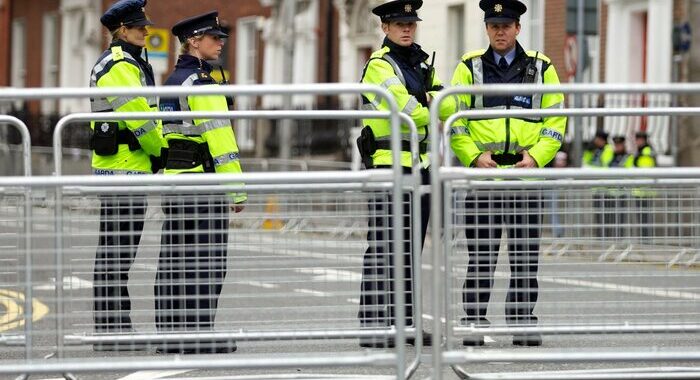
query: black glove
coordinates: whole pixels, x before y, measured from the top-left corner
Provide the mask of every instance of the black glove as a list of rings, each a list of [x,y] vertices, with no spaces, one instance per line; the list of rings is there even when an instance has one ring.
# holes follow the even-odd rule
[[[151,170],[153,174],[157,174],[160,169],[165,168],[161,159],[163,157],[158,157],[150,155],[149,154],[149,158],[151,163]]]

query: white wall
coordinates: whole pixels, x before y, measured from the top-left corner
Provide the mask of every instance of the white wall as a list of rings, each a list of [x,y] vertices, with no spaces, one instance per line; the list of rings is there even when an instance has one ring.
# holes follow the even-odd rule
[[[284,24],[283,1],[277,1],[272,5],[273,9],[270,17],[263,22],[263,38],[265,45],[265,61],[263,65],[263,84],[279,84],[284,83],[284,71],[287,67],[285,51],[289,44],[293,43],[294,55],[292,66],[292,83],[300,84],[316,82],[318,69],[317,48],[319,13],[319,0],[293,0],[297,1],[293,35]],[[294,96],[293,101],[295,107],[312,108],[314,96]],[[262,104],[266,108],[282,107],[282,96],[265,96]]]
[[[102,12],[100,2],[91,0],[61,0],[60,10],[61,24],[61,67],[59,77],[60,87],[89,87],[90,73],[101,52],[102,32],[106,33],[99,21]],[[65,99],[60,101],[59,112],[64,113],[90,111],[89,99]]]
[[[605,0],[609,6],[608,11],[606,61],[606,81],[625,83],[641,81],[641,51],[638,12],[647,12],[648,16],[647,20],[646,71],[646,83],[666,83],[671,81],[672,46],[673,10],[673,1],[665,0]]]

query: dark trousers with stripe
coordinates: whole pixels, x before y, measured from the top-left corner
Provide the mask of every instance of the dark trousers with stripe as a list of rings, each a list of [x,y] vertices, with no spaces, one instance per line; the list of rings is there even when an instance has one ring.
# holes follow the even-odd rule
[[[131,328],[131,321],[130,316],[131,306],[127,284],[129,278],[128,274],[135,257],[140,241],[144,224],[144,219],[147,206],[144,195],[100,196],[101,203],[99,229],[99,240],[96,255],[93,276],[94,323],[96,332],[127,330]]]
[[[379,326],[390,326],[395,324],[394,277],[394,256],[389,253],[395,252],[391,241],[393,226],[392,219],[392,204],[393,198],[389,193],[372,198],[368,205],[369,210],[368,231],[367,237],[368,245],[363,261],[363,272],[361,288],[360,306],[358,316],[362,326],[368,327]],[[399,252],[404,255],[404,281],[406,309],[406,326],[413,325],[413,272],[421,269],[420,263],[413,263],[410,248],[414,245],[412,235],[412,199],[410,194],[403,194],[403,233],[400,237],[402,243]],[[420,198],[421,220],[421,242],[425,240],[430,211],[430,196],[426,194]],[[429,184],[429,170],[421,170],[422,184]]]
[[[155,286],[156,308],[156,326],[159,331],[209,330],[213,329],[219,296],[221,292],[226,272],[228,233],[228,202],[223,195],[188,195],[163,198],[163,210],[166,218],[162,228],[161,247]]]
[[[463,301],[468,323],[487,324],[486,315],[494,280],[494,272],[496,267],[502,231],[502,224],[506,224],[508,229],[509,247],[510,280],[505,309],[506,321],[509,325],[536,324],[538,319],[533,313],[538,297],[538,282],[537,278],[540,243],[541,196],[520,194],[513,196],[471,197],[466,199],[465,233],[469,251],[469,262],[466,279],[463,288]]]

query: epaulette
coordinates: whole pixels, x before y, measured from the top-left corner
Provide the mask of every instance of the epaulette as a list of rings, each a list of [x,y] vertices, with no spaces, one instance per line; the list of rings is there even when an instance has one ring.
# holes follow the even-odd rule
[[[476,57],[484,55],[486,53],[487,49],[478,49],[480,50],[476,50],[468,52],[462,56],[462,61],[466,61]]]
[[[124,53],[121,47],[119,46],[113,46],[112,48],[111,46],[112,58],[114,62],[119,61],[125,59]]]
[[[371,54],[370,59],[379,58],[381,58],[390,51],[389,47],[384,46],[383,48],[376,51]]]
[[[542,60],[546,63],[551,63],[551,59],[542,53],[537,51],[531,50],[525,52],[530,57],[537,57],[537,58]]]

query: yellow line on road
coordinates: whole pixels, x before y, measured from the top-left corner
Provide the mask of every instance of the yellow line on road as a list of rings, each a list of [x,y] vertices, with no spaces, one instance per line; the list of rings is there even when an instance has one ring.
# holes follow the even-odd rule
[[[25,322],[24,315],[24,307],[25,297],[23,293],[8,290],[0,289],[0,304],[5,308],[5,314],[0,317],[0,332],[8,331],[17,328],[24,326]],[[32,320],[37,321],[48,315],[49,309],[47,306],[36,299],[32,300],[33,313]]]

